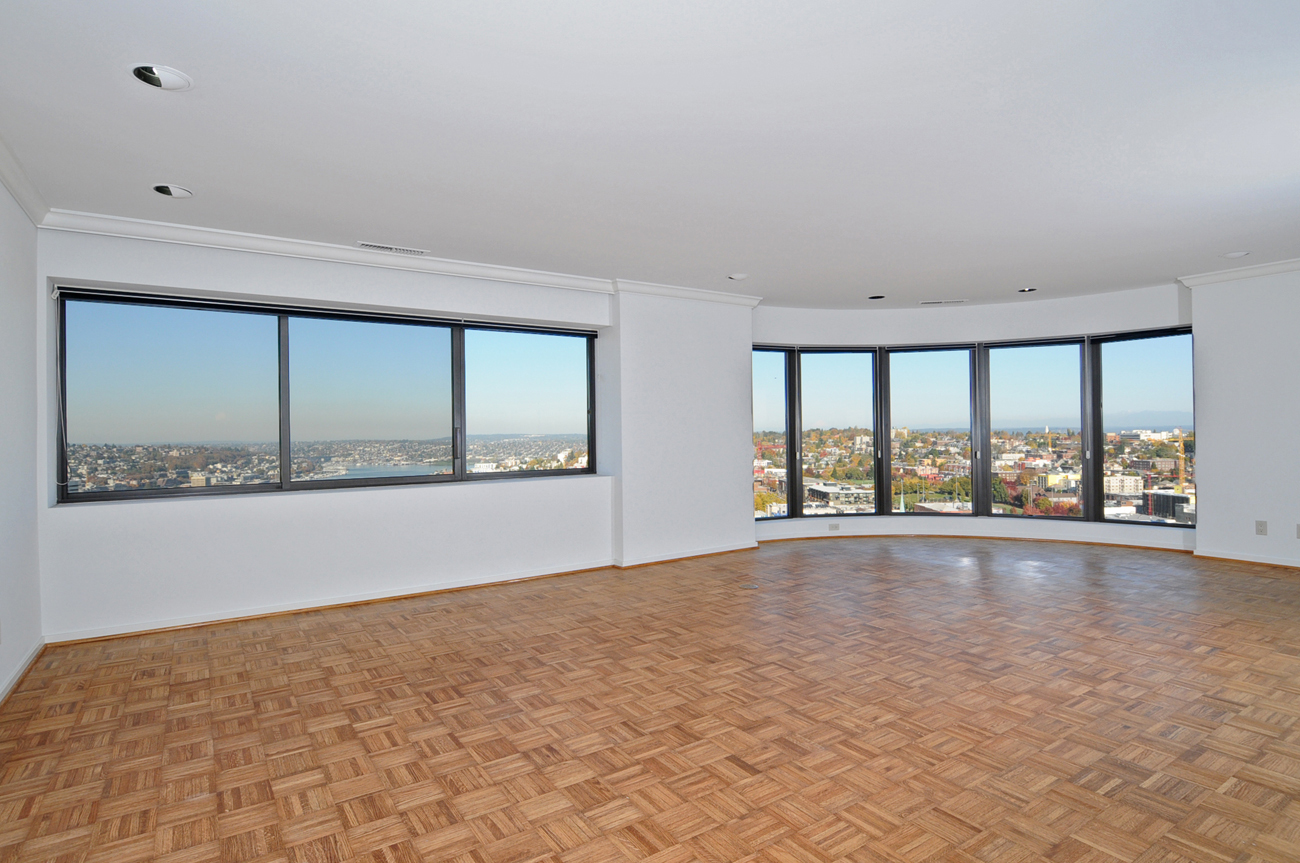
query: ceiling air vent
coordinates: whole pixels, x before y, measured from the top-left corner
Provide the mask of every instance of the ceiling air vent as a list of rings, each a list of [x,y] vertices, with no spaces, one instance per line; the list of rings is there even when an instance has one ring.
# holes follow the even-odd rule
[[[960,304],[966,303],[967,299],[959,299],[955,300],[936,300],[920,301],[918,305],[926,306]]]
[[[428,250],[399,247],[392,245],[358,241],[356,245],[360,248],[394,254],[410,256],[423,256],[428,254]]]

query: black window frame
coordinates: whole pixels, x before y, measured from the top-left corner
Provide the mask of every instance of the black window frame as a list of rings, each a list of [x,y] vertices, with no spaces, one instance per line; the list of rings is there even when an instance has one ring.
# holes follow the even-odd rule
[[[1173,328],[1113,333],[1090,338],[1090,360],[1093,366],[1093,375],[1091,383],[1094,389],[1093,400],[1095,411],[1092,428],[1096,463],[1095,478],[1098,503],[1095,521],[1106,524],[1138,524],[1151,526],[1195,529],[1196,525],[1164,522],[1138,522],[1125,519],[1107,519],[1104,515],[1104,494],[1103,487],[1106,437],[1104,430],[1103,379],[1102,348],[1105,344],[1183,335],[1191,337],[1194,358],[1194,333],[1191,326]],[[1193,438],[1196,430],[1195,413],[1195,371],[1193,367]]]
[[[56,360],[58,419],[56,423],[57,477],[57,504],[71,503],[270,493],[505,480],[596,474],[595,341],[598,335],[594,330],[523,325],[397,313],[330,309],[326,308],[95,288],[59,283],[52,292],[57,305],[57,337]],[[66,304],[68,300],[267,315],[278,317],[278,341],[279,479],[273,482],[244,485],[68,492],[66,358]],[[452,351],[452,431],[453,471],[447,474],[298,481],[292,480],[291,449],[288,319],[304,317],[335,320],[450,328]],[[467,471],[467,432],[465,426],[465,372],[464,333],[468,330],[487,330],[582,338],[586,340],[587,442],[588,465],[584,468],[482,472]]]
[[[893,512],[892,437],[890,359],[894,354],[968,349],[971,359],[971,450],[972,512],[966,516],[1076,523],[1098,523],[1195,529],[1195,524],[1105,519],[1103,485],[1105,433],[1103,427],[1101,349],[1105,343],[1184,335],[1194,336],[1191,326],[1183,326],[1069,336],[948,343],[865,346],[813,346],[754,344],[752,350],[782,352],[786,358],[787,468],[787,514],[755,519],[755,523],[801,518],[816,519],[866,518],[880,516],[936,517],[952,518],[952,514]],[[1080,349],[1080,384],[1082,516],[1022,515],[992,512],[992,486],[990,376],[989,350],[997,348],[1048,346],[1077,344]],[[876,472],[874,513],[803,514],[802,441],[800,359],[804,353],[842,353],[846,352],[873,352],[874,395],[875,401],[873,441]],[[1195,379],[1193,375],[1193,415],[1195,411]],[[798,500],[798,508],[788,502]]]
[[[987,434],[985,446],[991,453],[992,445],[991,400],[991,365],[988,354],[992,349],[1030,347],[1043,347],[1077,345],[1080,351],[1080,425],[1082,503],[1080,516],[1035,515],[994,512],[992,508],[992,458],[985,459],[986,478],[982,483],[988,494],[987,510],[981,514],[994,518],[1077,523],[1100,520],[1089,517],[1093,496],[1091,487],[1093,436],[1090,416],[1093,410],[1090,398],[1090,375],[1089,346],[1092,336],[1080,336],[1069,338],[1051,338],[1024,340],[992,341],[980,343],[980,350],[986,377],[983,383],[983,396],[981,404]]]
[[[791,429],[795,428],[794,423],[800,419],[797,414],[798,406],[791,398],[791,375],[798,372],[797,357],[794,351],[784,348],[769,348],[755,345],[751,349],[751,417],[753,384],[752,359],[753,353],[761,351],[780,354],[783,358],[785,382],[786,468],[786,498],[787,514],[758,517],[754,518],[756,523],[782,519],[788,517],[791,505],[792,495],[797,491],[801,494],[802,484],[793,467],[792,458],[801,454],[799,446],[791,440]],[[799,392],[797,383],[794,392]],[[751,422],[751,442],[752,440],[752,420]]]

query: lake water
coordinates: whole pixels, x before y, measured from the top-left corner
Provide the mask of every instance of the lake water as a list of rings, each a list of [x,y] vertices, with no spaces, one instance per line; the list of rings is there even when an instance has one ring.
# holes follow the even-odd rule
[[[349,467],[345,473],[339,478],[371,478],[432,475],[451,472],[452,466],[450,462],[445,463],[400,465],[357,465]]]

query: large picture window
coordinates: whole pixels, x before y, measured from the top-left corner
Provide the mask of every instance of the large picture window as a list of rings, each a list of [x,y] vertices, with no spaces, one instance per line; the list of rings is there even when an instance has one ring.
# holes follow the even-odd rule
[[[754,505],[756,519],[787,516],[787,419],[786,376],[787,353],[778,351],[755,350],[752,363]]]
[[[1082,517],[1083,488],[1083,427],[1081,409],[1081,345],[1075,344],[993,347],[989,352],[990,453],[992,458],[991,501],[992,513],[1007,515]]]
[[[60,288],[60,501],[246,492],[484,479],[517,474],[543,475],[594,472],[592,333],[539,331],[452,322],[138,296],[74,288]]]
[[[868,352],[805,352],[800,359],[802,494],[802,510],[806,515],[875,512],[874,460],[875,452],[873,354]]]
[[[967,516],[973,513],[971,473],[971,353],[970,349],[896,352],[890,353],[891,469],[893,511]]]
[[[1111,520],[1195,525],[1196,511],[1195,458],[1192,370],[1192,338],[1190,334],[1163,336],[1101,342],[1101,420],[1104,443],[1103,477],[1104,519]]]
[[[66,493],[72,495],[149,490],[261,485],[280,482],[278,382],[278,328],[276,316],[129,304],[67,301],[64,319],[64,352]]]
[[[585,468],[589,462],[588,441],[587,342],[582,338],[561,335],[500,331],[468,330],[465,335],[466,374],[466,424],[469,470],[475,473],[489,472]]]
[[[754,352],[754,415],[755,517],[759,519],[909,514],[1023,517],[1195,526],[1196,502],[1191,332],[1182,330],[1085,336],[1056,341],[979,343],[973,345],[828,348],[757,346]]]
[[[293,317],[289,318],[291,464],[293,481],[316,482],[333,479],[453,474],[451,339],[449,328],[364,321]]]

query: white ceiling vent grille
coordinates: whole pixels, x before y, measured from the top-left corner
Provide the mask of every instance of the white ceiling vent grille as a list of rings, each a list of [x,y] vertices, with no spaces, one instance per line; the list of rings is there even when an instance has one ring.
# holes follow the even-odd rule
[[[362,241],[358,241],[356,245],[360,248],[394,254],[410,256],[423,256],[429,254],[428,250],[400,247],[386,244],[382,244]]]
[[[961,304],[966,303],[967,299],[959,299],[955,300],[934,300],[920,301],[918,305],[927,306]]]

